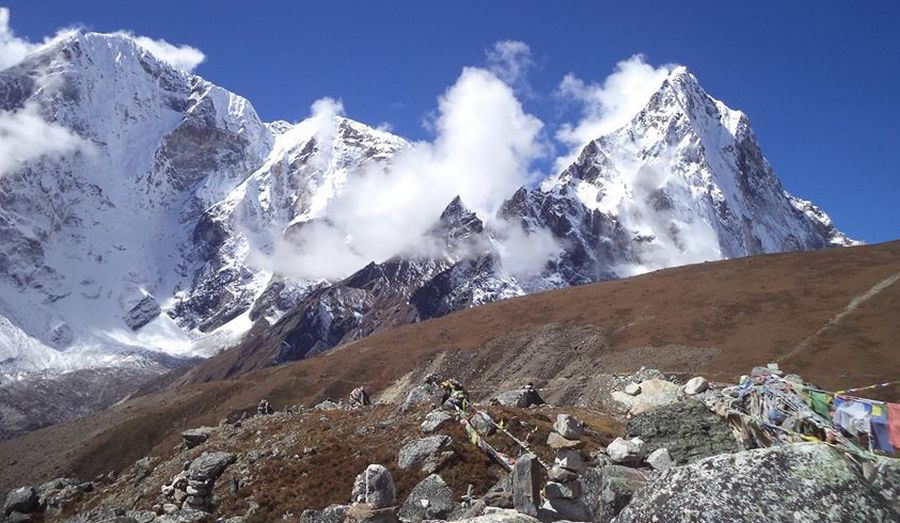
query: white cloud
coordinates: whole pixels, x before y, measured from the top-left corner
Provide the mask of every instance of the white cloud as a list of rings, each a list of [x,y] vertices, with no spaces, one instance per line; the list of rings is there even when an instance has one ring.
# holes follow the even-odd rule
[[[534,65],[530,47],[524,42],[511,40],[497,41],[493,47],[485,51],[488,67],[491,72],[510,86],[524,86],[527,73]]]
[[[0,7],[0,70],[13,66],[20,62],[29,52],[39,47],[44,44],[35,44],[16,36],[9,25],[10,19],[10,12],[8,8],[4,7]],[[50,40],[46,39],[44,43]]]
[[[557,93],[560,98],[572,101],[580,105],[581,119],[576,123],[563,124],[556,134],[557,140],[570,147],[566,156],[557,160],[557,168],[563,168],[572,162],[580,151],[587,143],[619,128],[624,125],[642,109],[672,70],[672,65],[653,66],[646,63],[642,55],[634,55],[628,59],[619,62],[614,71],[601,83],[587,83],[571,74],[566,75],[560,84]]]
[[[89,144],[72,131],[58,124],[47,122],[41,115],[36,105],[30,103],[18,111],[0,111],[0,176],[15,171],[26,163],[46,157],[60,157],[89,148]]]
[[[517,188],[530,182],[529,164],[546,152],[540,138],[542,124],[538,119],[526,113],[508,85],[486,69],[465,68],[455,84],[438,100],[438,115],[433,122],[436,138],[430,142],[418,142],[394,155],[389,170],[378,164],[365,171],[329,202],[323,212],[324,220],[301,227],[294,241],[302,247],[293,249],[297,255],[290,263],[293,275],[313,279],[342,277],[371,261],[382,261],[396,254],[434,254],[423,236],[451,200],[457,195],[483,219],[493,217],[499,207]],[[287,260],[288,254],[279,251],[279,256]]]
[[[179,70],[190,73],[206,59],[205,54],[197,48],[187,45],[175,45],[170,43],[163,39],[154,39],[144,36],[135,36],[129,33],[124,33],[131,37],[140,46],[148,51],[160,60]]]

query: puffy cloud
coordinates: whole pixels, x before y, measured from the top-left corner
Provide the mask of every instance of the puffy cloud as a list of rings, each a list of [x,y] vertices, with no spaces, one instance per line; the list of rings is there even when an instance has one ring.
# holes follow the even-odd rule
[[[646,63],[643,56],[638,54],[619,62],[612,73],[601,83],[586,83],[572,74],[567,74],[560,84],[557,93],[560,98],[573,101],[581,107],[581,119],[576,123],[562,125],[556,135],[557,139],[570,147],[568,154],[557,161],[557,168],[563,168],[572,162],[580,151],[587,143],[624,125],[642,109],[672,70],[672,65],[653,66]]]
[[[30,103],[20,110],[0,112],[0,176],[15,171],[26,163],[46,157],[60,157],[89,148],[89,144],[72,131],[60,125],[46,121],[41,115],[36,105]]]
[[[448,203],[457,195],[483,219],[493,217],[501,204],[519,187],[531,183],[530,163],[546,152],[540,138],[542,124],[538,119],[526,113],[508,85],[490,71],[477,68],[465,68],[454,84],[438,100],[438,114],[432,123],[436,135],[433,141],[415,143],[395,155],[389,168],[376,164],[356,178],[328,203],[322,214],[324,219],[303,225],[293,239],[298,257],[292,259],[293,275],[313,279],[331,279],[343,276],[371,261],[382,261],[399,253],[432,255],[434,245],[424,239],[425,232],[437,219]],[[315,107],[326,107],[331,104],[316,102]]]
[[[15,36],[9,25],[10,15],[9,9],[4,7],[0,7],[0,69],[4,69],[18,63],[27,53],[32,48],[32,44]]]
[[[508,84],[514,86],[524,85],[527,73],[534,65],[530,47],[524,42],[511,40],[497,41],[493,46],[485,51],[488,68],[493,74]]]
[[[160,60],[179,70],[190,73],[206,59],[205,54],[197,48],[187,45],[175,45],[170,43],[163,39],[154,39],[144,36],[134,36],[129,33],[125,33],[132,37],[137,44],[148,51]]]

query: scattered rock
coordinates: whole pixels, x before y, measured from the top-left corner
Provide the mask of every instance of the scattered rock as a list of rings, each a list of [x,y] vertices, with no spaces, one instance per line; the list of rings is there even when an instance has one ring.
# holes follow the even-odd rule
[[[659,471],[666,470],[674,465],[671,457],[667,449],[663,448],[659,448],[649,454],[646,460],[649,465],[654,469]]]
[[[7,495],[3,508],[5,516],[14,512],[25,513],[29,513],[35,510],[39,507],[38,500],[38,494],[34,487],[30,486],[23,486],[10,491]]]
[[[642,392],[641,386],[636,383],[632,382],[625,386],[624,391],[626,395],[632,396],[636,396]]]
[[[705,378],[701,377],[694,377],[687,382],[684,387],[684,391],[686,395],[692,396],[703,392],[707,390],[709,386],[708,382]]]
[[[634,438],[627,440],[620,437],[617,438],[607,446],[607,454],[613,462],[621,464],[640,464],[644,459],[646,455],[646,445],[644,441],[639,438]]]
[[[577,420],[572,416],[568,414],[558,414],[553,427],[555,431],[565,438],[570,439],[577,439],[585,436],[586,432],[585,428],[582,423]]]
[[[538,484],[538,477],[540,464],[537,459],[533,454],[524,454],[517,459],[512,471],[512,483],[513,505],[518,512],[531,516],[537,516],[539,507],[541,502],[540,491]]]
[[[671,468],[652,479],[636,493],[630,503],[617,518],[617,523],[635,523],[657,521],[682,521],[686,519],[699,522],[740,521],[762,521],[792,523],[799,521],[836,522],[857,522],[896,521],[898,516],[885,499],[876,494],[840,453],[821,443],[800,443],[714,456],[689,465]]]
[[[428,414],[420,427],[423,433],[431,433],[436,431],[443,424],[453,419],[451,415],[444,411],[433,411]]]
[[[329,410],[337,410],[341,408],[339,404],[334,402],[330,400],[325,400],[314,406],[314,408],[318,410],[328,411]]]
[[[453,492],[440,476],[433,474],[427,477],[414,487],[399,512],[399,517],[404,521],[415,523],[425,520],[447,520],[452,513],[460,508],[459,504],[453,501]]]
[[[420,470],[428,474],[436,471],[455,455],[452,446],[452,440],[447,435],[434,435],[414,441],[401,448],[398,458],[398,468]]]
[[[627,422],[626,431],[629,436],[638,436],[647,443],[648,451],[666,447],[675,464],[685,464],[707,457],[724,453],[736,452],[744,450],[734,437],[731,428],[728,423],[707,408],[701,400],[691,398],[675,404],[654,409],[634,416]]]
[[[547,441],[547,445],[554,449],[572,449],[577,448],[583,445],[583,442],[579,440],[574,440],[568,439],[556,432],[551,432],[548,437]]]

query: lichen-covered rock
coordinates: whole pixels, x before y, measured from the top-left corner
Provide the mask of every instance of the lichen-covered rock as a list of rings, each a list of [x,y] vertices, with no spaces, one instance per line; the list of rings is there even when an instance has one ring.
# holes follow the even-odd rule
[[[651,467],[656,470],[665,470],[674,465],[668,450],[664,448],[660,448],[649,454],[646,460]]]
[[[760,521],[794,523],[800,521],[833,522],[880,522],[897,521],[900,515],[862,479],[841,453],[824,444],[802,443],[710,457],[690,465],[672,468],[658,475],[635,494],[631,502],[616,518],[616,523],[634,523],[666,521],[722,522],[753,522]]]
[[[427,477],[415,486],[402,506],[398,514],[403,521],[417,523],[424,520],[444,520],[461,507],[453,499],[453,492],[440,476],[433,474]]]
[[[398,458],[398,466],[402,469],[409,469],[420,470],[429,474],[435,472],[455,454],[452,448],[452,441],[447,435],[435,435],[413,441],[401,448]]]
[[[871,476],[871,484],[876,493],[882,497],[893,507],[894,511],[900,514],[900,460],[888,458],[880,458],[874,465],[874,469]]]
[[[391,473],[384,467],[377,464],[371,464],[356,478],[351,496],[351,501],[356,502],[366,503],[375,509],[379,509],[396,505],[396,488]]]
[[[420,427],[423,433],[433,433],[445,423],[453,419],[451,415],[443,411],[433,411],[426,415],[425,419]]]
[[[196,481],[200,481],[215,480],[224,470],[227,466],[235,461],[236,457],[232,454],[225,452],[208,452],[195,459],[190,465],[187,471],[190,479]]]
[[[728,423],[711,411],[702,401],[695,399],[688,399],[671,405],[660,407],[636,415],[627,421],[626,431],[629,436],[639,436],[647,445],[647,450],[651,451],[665,447],[676,464],[685,464],[710,456],[744,450],[735,438]]]
[[[496,432],[496,427],[494,422],[490,415],[484,412],[478,412],[470,418],[470,422],[479,434],[483,436],[491,435]]]
[[[679,384],[662,379],[652,378],[639,383],[640,393],[636,395],[631,395],[621,390],[612,392],[611,397],[613,400],[633,414],[637,414],[658,407],[671,404],[677,401],[682,392],[682,388]]]

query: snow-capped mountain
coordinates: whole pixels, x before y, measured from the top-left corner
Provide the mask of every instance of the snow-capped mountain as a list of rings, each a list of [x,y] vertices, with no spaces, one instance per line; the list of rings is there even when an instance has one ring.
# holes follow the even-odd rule
[[[635,274],[664,267],[765,253],[852,245],[857,243],[838,231],[820,209],[787,193],[761,152],[746,116],[706,94],[686,68],[676,67],[645,106],[627,125],[586,145],[575,162],[557,175],[545,179],[536,190],[520,189],[500,210],[504,219],[517,220],[528,230],[548,228],[566,245],[565,253],[547,274],[571,285]]]
[[[304,276],[283,252],[317,248],[297,241],[297,232],[329,221],[329,202],[372,169],[390,172],[392,157],[411,146],[405,139],[334,114],[319,114],[296,124],[262,122],[246,99],[163,63],[127,36],[72,33],[35,51],[19,64],[0,73],[0,109],[10,114],[27,110],[76,134],[84,143],[74,155],[42,157],[0,177],[0,374],[11,380],[19,374],[124,365],[158,371],[176,364],[179,358],[206,356],[245,340],[231,353],[233,371],[300,358],[393,325],[423,320],[468,307],[537,290],[621,277],[667,266],[760,253],[852,244],[816,206],[787,194],[757,145],[746,116],[707,95],[686,69],[676,68],[640,112],[627,125],[587,144],[573,164],[532,188],[521,188],[506,201],[497,216],[477,216],[458,198],[449,203],[422,239],[426,252],[399,252],[332,281]],[[508,249],[508,235],[521,227],[525,235],[548,235],[559,247],[538,273],[524,277],[511,269],[518,251]]]

